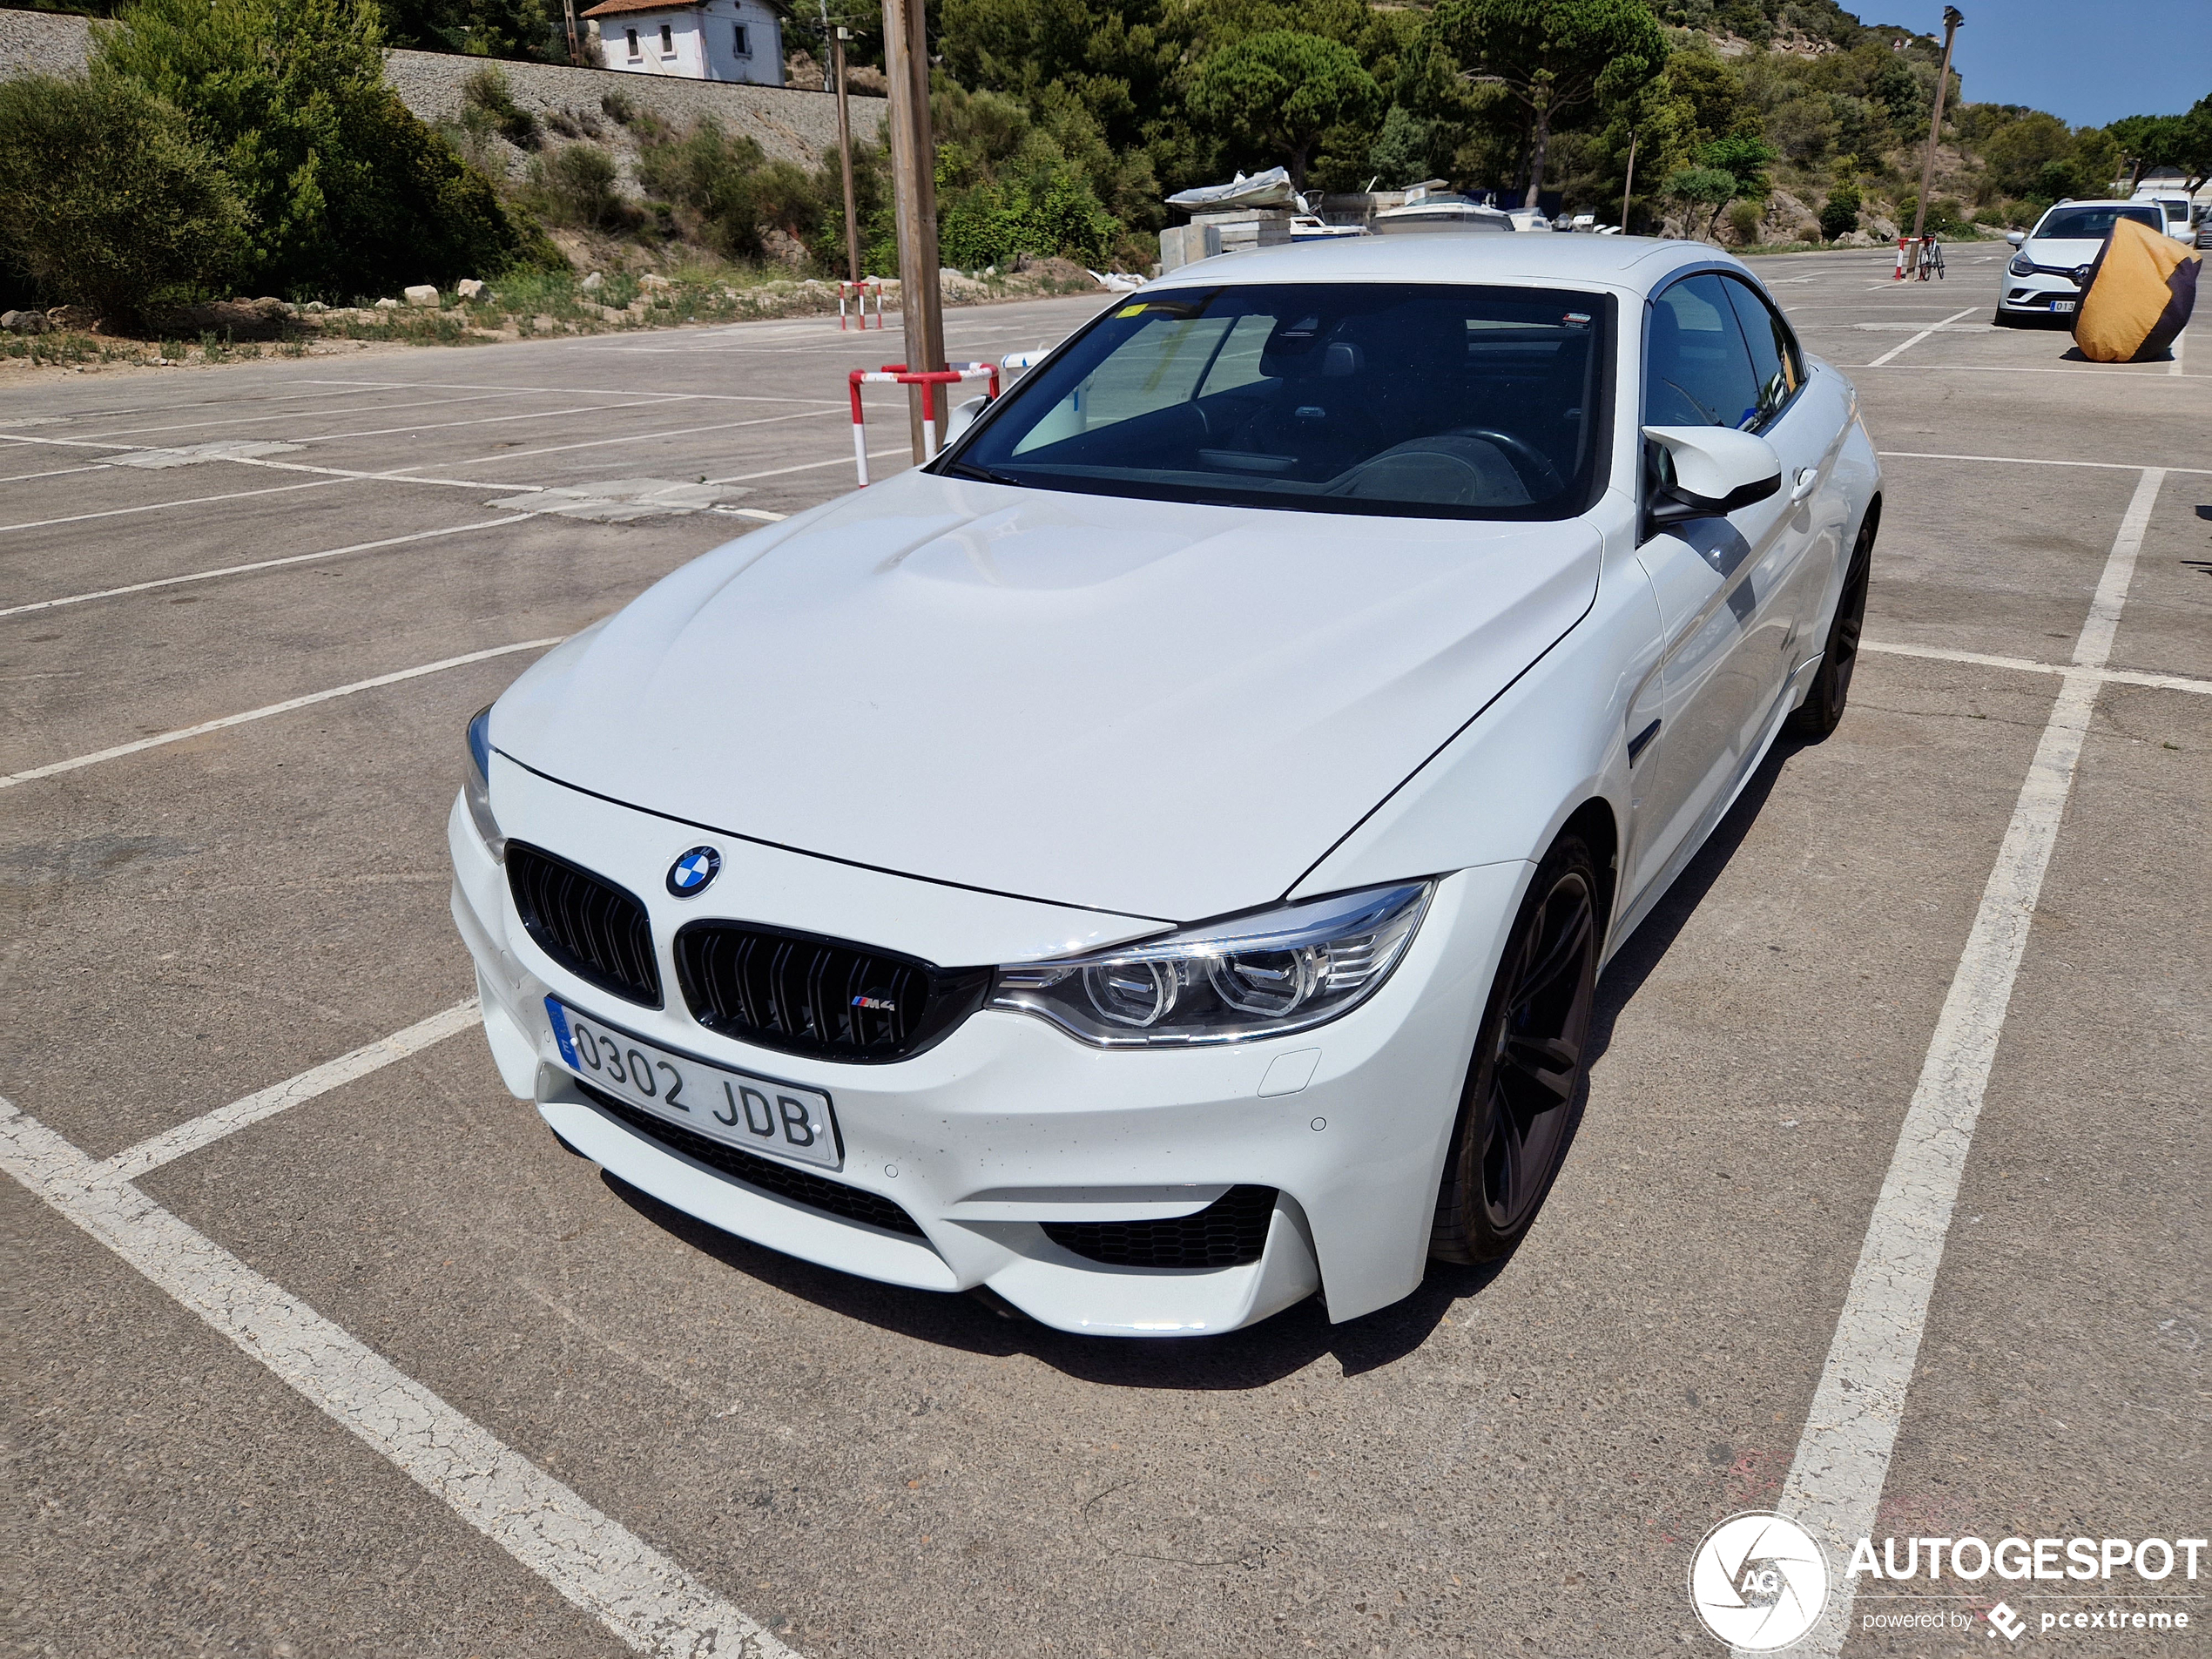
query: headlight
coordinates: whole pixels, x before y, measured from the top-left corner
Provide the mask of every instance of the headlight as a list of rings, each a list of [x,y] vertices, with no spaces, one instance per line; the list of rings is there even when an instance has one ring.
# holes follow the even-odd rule
[[[472,717],[467,727],[468,766],[463,790],[471,819],[496,860],[503,860],[505,839],[491,808],[489,786],[489,771],[492,752],[489,734],[489,705]]]
[[[2032,274],[2034,269],[2033,262],[2023,250],[2008,262],[2007,270],[2012,275],[2021,277]]]
[[[1400,960],[1425,912],[1433,884],[1424,881],[1289,905],[1105,953],[999,968],[989,1007],[1038,1014],[1084,1042],[1101,1047],[1178,1046],[1250,1041],[1300,1031],[1339,1017],[1373,995]]]

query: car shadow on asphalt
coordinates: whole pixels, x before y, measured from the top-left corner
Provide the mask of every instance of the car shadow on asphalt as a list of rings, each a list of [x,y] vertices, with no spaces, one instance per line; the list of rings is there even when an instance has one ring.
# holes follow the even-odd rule
[[[828,1311],[914,1340],[997,1359],[1025,1354],[1071,1377],[1109,1386],[1186,1391],[1236,1391],[1264,1387],[1330,1357],[1348,1378],[1390,1365],[1419,1349],[1459,1303],[1480,1293],[1507,1270],[1513,1258],[1472,1267],[1433,1264],[1420,1287],[1395,1305],[1334,1325],[1318,1295],[1250,1329],[1217,1336],[1152,1340],[1105,1339],[1061,1332],[969,1295],[916,1291],[849,1275],[759,1246],[701,1222],[603,1170],[601,1178],[614,1195],[644,1218],[736,1271]],[[1662,901],[1611,961],[1598,986],[1591,1036],[1593,1063],[1602,1057],[1622,1010],[1656,967],[1744,839],[1797,742],[1781,738],[1730,811]],[[1579,1102],[1564,1157],[1570,1157],[1581,1116]]]

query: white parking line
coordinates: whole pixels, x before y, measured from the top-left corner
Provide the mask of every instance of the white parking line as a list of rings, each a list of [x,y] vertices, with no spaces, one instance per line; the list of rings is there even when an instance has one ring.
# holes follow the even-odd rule
[[[487,529],[523,522],[537,515],[519,512],[506,516],[386,538],[328,550],[242,563],[45,600],[30,602],[0,609],[0,618],[168,587],[421,542],[474,530]]]
[[[0,1098],[0,1162],[17,1181],[289,1386],[635,1650],[657,1659],[796,1659],[790,1649],[705,1584],[353,1337],[9,1103]]]
[[[2058,467],[2068,467],[2142,472],[2141,463],[2127,463],[1931,452],[1878,452],[1881,459],[1919,459]],[[2212,475],[2212,469],[2168,465],[2156,469],[2162,474],[2181,474]]]
[[[1878,653],[2058,676],[2087,676],[2106,683],[2118,683],[2164,690],[2212,695],[2212,680],[2145,671],[2061,664],[1945,648],[1861,639],[1860,650]]]
[[[650,398],[626,401],[522,412],[496,416],[475,417],[442,422],[418,422],[388,428],[304,435],[288,440],[300,444],[416,433],[421,431],[538,420],[639,408],[664,406],[666,399]]]
[[[1948,991],[1865,1236],[1778,1509],[1813,1533],[1835,1564],[1846,1560],[1857,1538],[1872,1533],[1951,1219],[2030,926],[2101,684],[2098,673],[2067,672],[2037,747]],[[2073,656],[2077,669],[2101,670],[2107,657],[2164,471],[2145,469],[2124,516]],[[1838,1575],[1822,1619],[1799,1651],[1833,1656],[1848,1635],[1855,1581]]]
[[[319,477],[305,482],[219,494],[201,497],[167,501],[3,525],[0,525],[0,533],[100,520],[112,517],[322,487],[344,479],[336,477]]]
[[[718,394],[694,392],[644,392],[635,388],[591,388],[568,387],[499,387],[490,383],[342,381],[314,382],[324,385],[381,388],[426,390],[448,387],[461,390],[502,391],[521,395],[644,397],[661,401],[745,401],[779,403],[836,403],[834,398],[809,398],[784,395]]]
[[[1883,367],[1908,349],[1924,341],[1950,323],[1957,321],[1980,309],[1978,304],[1959,311],[1917,334],[1865,367],[1871,368]]]
[[[482,1023],[478,1000],[473,996],[451,1008],[287,1080],[170,1129],[94,1165],[98,1178],[119,1182],[134,1181],[151,1170],[222,1139],[231,1134],[369,1074]]]
[[[265,411],[255,415],[219,420],[192,421],[157,426],[106,429],[86,436],[111,439],[143,436],[149,434],[180,431],[195,431],[241,424],[259,424],[278,420],[297,421],[311,415],[335,415],[353,410],[335,408],[326,411]],[[496,395],[479,396],[425,399],[410,401],[373,405],[361,409],[358,400],[353,400],[354,407],[363,413],[381,413],[387,410],[425,407],[445,407],[481,401],[493,401]],[[322,395],[325,401],[345,402],[336,393]]]
[[[725,477],[706,480],[709,484],[727,484],[850,463],[853,458],[848,453],[829,460],[787,466]],[[910,445],[900,444],[867,452],[871,460],[898,455],[911,455]]]
[[[0,777],[0,789],[87,767],[99,763],[381,686],[516,652],[548,648],[561,642],[558,637],[509,644],[444,659],[297,698],[35,768]]]

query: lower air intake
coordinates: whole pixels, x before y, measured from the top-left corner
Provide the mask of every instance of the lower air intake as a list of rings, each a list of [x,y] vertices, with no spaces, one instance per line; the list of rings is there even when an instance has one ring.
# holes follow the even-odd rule
[[[578,1085],[597,1108],[641,1136],[685,1155],[743,1184],[840,1218],[919,1238],[925,1235],[900,1206],[877,1195],[719,1143],[647,1113],[585,1083]]]
[[[1152,1269],[1210,1269],[1246,1265],[1258,1260],[1263,1253],[1277,1194],[1272,1188],[1237,1185],[1204,1210],[1186,1217],[1166,1220],[1042,1224],[1047,1236],[1072,1253],[1104,1264]]]

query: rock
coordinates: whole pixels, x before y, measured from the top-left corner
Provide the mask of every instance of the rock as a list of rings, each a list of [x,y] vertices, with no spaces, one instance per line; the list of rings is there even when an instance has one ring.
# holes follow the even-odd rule
[[[486,292],[486,286],[482,281],[472,278],[462,280],[457,283],[455,292],[462,300],[474,300]]]
[[[1899,227],[1895,221],[1870,212],[1865,214],[1862,226],[1878,242],[1893,244],[1899,233]]]
[[[327,313],[327,307],[324,302],[318,300],[310,300],[301,308],[308,314],[318,314]]]
[[[47,319],[42,312],[12,309],[0,314],[0,329],[20,334],[44,334],[47,328]]]
[[[374,302],[373,309],[381,312],[396,311],[401,306],[400,301],[388,298],[381,298]]]
[[[408,305],[419,307],[437,308],[441,302],[439,290],[433,285],[411,285],[403,290],[403,296]]]
[[[651,291],[671,290],[674,285],[667,279],[657,273],[648,273],[639,278],[638,285],[641,289]]]
[[[605,286],[606,280],[603,273],[596,270],[588,273],[578,285],[580,291],[588,293],[597,293]]]
[[[1865,248],[1877,246],[1876,239],[1865,230],[1853,230],[1837,239],[1832,246],[1842,247]]]

